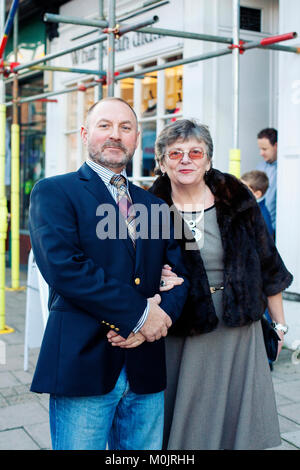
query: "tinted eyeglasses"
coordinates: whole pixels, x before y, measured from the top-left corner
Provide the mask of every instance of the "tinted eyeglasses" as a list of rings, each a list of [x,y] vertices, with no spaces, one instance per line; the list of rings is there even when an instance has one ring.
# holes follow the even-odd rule
[[[195,148],[188,151],[185,151],[177,149],[170,150],[170,151],[165,154],[172,160],[178,160],[183,158],[185,154],[188,154],[189,158],[193,160],[205,158],[203,157],[207,154],[203,150],[198,148]]]

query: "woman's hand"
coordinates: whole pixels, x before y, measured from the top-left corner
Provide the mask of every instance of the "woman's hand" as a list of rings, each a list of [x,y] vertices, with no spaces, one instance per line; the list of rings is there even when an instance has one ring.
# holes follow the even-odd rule
[[[121,348],[133,348],[137,347],[143,343],[146,339],[140,332],[136,333],[131,333],[128,337],[127,339],[123,338],[122,336],[117,334],[114,330],[110,330],[107,334],[108,341],[110,342],[112,346],[118,346]]]
[[[160,290],[161,292],[170,290],[174,287],[178,285],[180,285],[184,282],[184,278],[178,277],[176,273],[172,272],[172,268],[168,265],[164,265],[162,269],[160,285]]]
[[[282,298],[282,294],[281,292],[272,296],[268,296],[268,311],[272,321],[283,324],[285,324],[285,319],[284,315]],[[283,346],[284,342],[284,334],[281,330],[276,330],[276,332],[280,338],[280,340],[278,343],[278,352],[276,360],[277,360]]]

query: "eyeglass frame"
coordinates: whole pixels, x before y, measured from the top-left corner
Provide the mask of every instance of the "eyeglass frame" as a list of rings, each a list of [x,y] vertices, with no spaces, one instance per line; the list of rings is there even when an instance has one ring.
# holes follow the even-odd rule
[[[166,156],[171,160],[178,161],[180,160],[187,154],[190,160],[201,160],[206,156],[204,155],[208,155],[208,152],[203,151],[203,150],[196,147],[197,148],[190,149],[189,151],[185,150],[177,149],[173,149],[167,152],[166,152],[164,156]],[[197,150],[201,151],[202,154],[203,155],[195,158],[191,158],[189,153],[195,150]],[[169,155],[169,153],[173,151],[173,150],[176,151],[182,155],[178,158],[171,158]]]

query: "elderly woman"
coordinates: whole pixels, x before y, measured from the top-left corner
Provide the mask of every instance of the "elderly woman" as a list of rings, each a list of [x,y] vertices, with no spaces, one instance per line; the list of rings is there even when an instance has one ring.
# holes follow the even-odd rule
[[[166,397],[164,448],[173,450],[204,449],[261,449],[274,447],[280,444],[279,426],[270,371],[265,349],[260,319],[267,305],[280,339],[280,351],[286,330],[281,293],[292,281],[292,277],[285,267],[269,234],[257,203],[247,188],[235,177],[212,168],[213,142],[207,127],[185,119],[171,123],[163,129],[156,141],[156,157],[161,173],[151,189],[153,193],[167,202],[172,209],[175,226],[182,223],[185,229],[180,242],[191,282],[190,294],[181,317],[171,328],[166,343],[166,355],[168,374]],[[169,266],[163,270],[163,290],[172,287],[173,277]]]

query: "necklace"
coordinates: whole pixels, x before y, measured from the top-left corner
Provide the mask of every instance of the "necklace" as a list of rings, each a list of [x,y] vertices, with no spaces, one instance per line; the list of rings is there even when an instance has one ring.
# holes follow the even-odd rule
[[[193,218],[189,219],[188,219],[184,217],[184,213],[190,212],[188,211],[182,210],[182,215],[186,223],[191,231],[196,242],[199,242],[203,236],[204,232],[204,214],[206,195],[206,187],[205,185],[204,193],[203,204],[200,205],[200,210],[193,212],[192,211],[191,217]],[[197,226],[202,219],[203,221],[201,225],[201,229],[200,230]],[[193,217],[194,212],[196,215],[196,217],[194,220]]]
[[[203,234],[203,233],[197,226],[202,219],[204,215],[204,206],[203,209],[201,211],[199,216],[194,220],[195,219],[187,220],[185,218],[185,220],[191,231],[192,232],[196,242],[197,242],[202,238]]]

